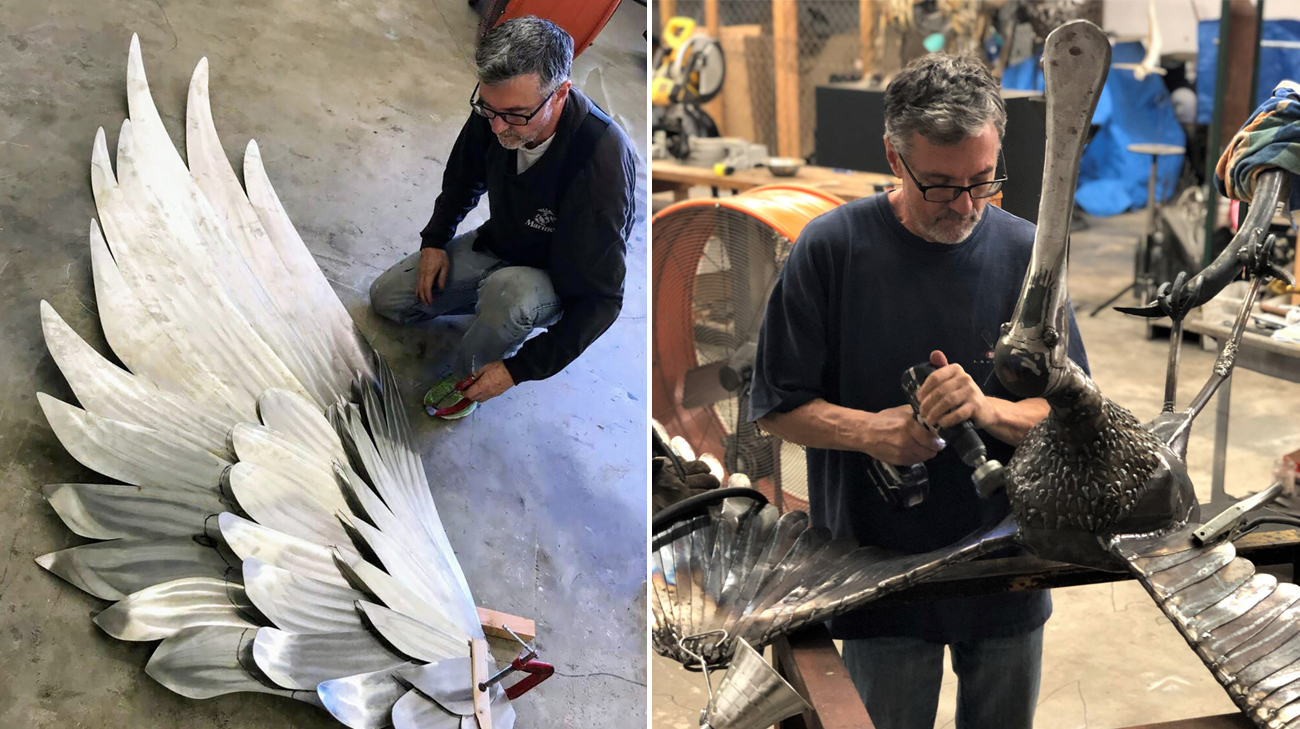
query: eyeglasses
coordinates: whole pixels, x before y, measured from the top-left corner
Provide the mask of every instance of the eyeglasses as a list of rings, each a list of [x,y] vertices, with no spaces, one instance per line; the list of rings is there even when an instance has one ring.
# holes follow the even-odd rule
[[[925,185],[921,184],[900,153],[899,158],[911,178],[923,195],[924,199],[929,202],[944,203],[952,202],[958,199],[963,192],[968,194],[972,200],[992,197],[998,193],[1007,179],[1006,175],[993,180],[966,186],[938,185]],[[999,167],[1004,167],[1001,150],[999,150]]]
[[[489,119],[500,118],[507,124],[513,126],[526,126],[539,112],[552,97],[559,87],[554,88],[531,113],[525,114],[498,111],[484,105],[481,99],[477,99],[480,84],[476,84],[470,98],[470,104],[473,111],[479,115]]]

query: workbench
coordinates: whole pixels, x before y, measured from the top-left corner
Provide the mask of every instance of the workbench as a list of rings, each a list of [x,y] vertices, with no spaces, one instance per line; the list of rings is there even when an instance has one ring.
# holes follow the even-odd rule
[[[772,645],[773,665],[814,709],[791,718],[780,724],[780,729],[869,729],[873,726],[827,630],[821,623],[776,640]],[[935,578],[901,592],[885,596],[875,604],[1041,589],[1110,582],[1132,579],[1129,573],[1106,572],[1028,556],[964,562],[947,568]],[[1283,564],[1295,565],[1300,559],[1300,530],[1288,529],[1248,534],[1235,542],[1237,553],[1259,566]],[[1128,729],[1253,729],[1253,723],[1242,714],[1229,714],[1133,727]]]
[[[1291,382],[1300,383],[1300,345],[1284,342],[1247,330],[1243,335],[1236,357],[1235,367],[1244,369]],[[1225,490],[1226,459],[1231,390],[1233,378],[1231,374],[1222,384],[1216,394],[1212,485],[1210,506],[1222,508],[1229,500]],[[1218,351],[1222,352],[1223,345],[1230,337],[1231,327],[1222,322],[1207,320],[1201,317],[1185,319],[1184,331],[1213,338],[1218,344]],[[1270,484],[1255,484],[1255,490],[1262,490]]]
[[[722,176],[715,174],[711,168],[691,166],[664,160],[652,160],[652,192],[672,191],[675,202],[687,199],[690,188],[698,186],[742,192],[760,186],[776,184],[796,184],[809,186],[837,196],[847,201],[869,196],[901,184],[893,175],[842,170],[807,165],[802,167],[794,176],[782,177],[774,175],[765,167],[758,167]]]

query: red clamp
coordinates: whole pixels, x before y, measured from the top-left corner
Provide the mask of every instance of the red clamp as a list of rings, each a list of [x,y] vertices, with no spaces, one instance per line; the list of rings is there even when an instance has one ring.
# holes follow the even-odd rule
[[[451,406],[435,409],[432,413],[434,417],[444,417],[462,412],[470,406],[474,402],[467,398],[463,398]],[[457,392],[463,392],[476,382],[478,376],[472,375],[455,384],[455,388]]]
[[[529,674],[505,690],[506,697],[511,700],[515,700],[553,675],[555,670],[553,665],[538,660],[527,655],[516,658],[511,665],[512,669]]]

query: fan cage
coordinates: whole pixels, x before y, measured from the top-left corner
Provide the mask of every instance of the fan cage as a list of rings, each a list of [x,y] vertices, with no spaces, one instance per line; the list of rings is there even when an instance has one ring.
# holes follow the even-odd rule
[[[655,219],[653,230],[653,267],[654,355],[653,414],[671,434],[685,438],[698,454],[711,453],[724,462],[727,473],[746,473],[753,485],[782,510],[807,508],[806,460],[801,447],[761,433],[748,417],[748,394],[735,395],[703,407],[688,408],[682,404],[687,372],[706,365],[726,362],[742,344],[756,339],[771,288],[794,243],[774,227],[748,213],[719,205],[698,205],[667,211]]]

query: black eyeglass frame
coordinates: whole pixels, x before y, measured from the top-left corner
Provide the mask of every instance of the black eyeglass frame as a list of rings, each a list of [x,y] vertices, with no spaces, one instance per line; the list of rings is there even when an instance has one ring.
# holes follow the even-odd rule
[[[481,98],[475,102],[475,98],[479,93],[480,84],[476,83],[470,98],[470,106],[474,112],[488,119],[500,117],[507,125],[519,127],[526,126],[540,111],[558,90],[559,84],[554,88],[531,113],[525,114],[510,112],[501,112],[486,106],[482,102]],[[523,121],[513,121],[518,118]]]
[[[943,185],[922,185],[900,153],[898,156],[904,167],[918,189],[922,192],[923,198],[928,202],[947,203],[956,201],[964,191],[973,200],[990,198],[999,193],[1008,178],[1006,174],[996,179],[965,186]],[[954,192],[950,198],[937,200],[929,198],[929,191],[937,189],[950,190]],[[988,193],[978,196],[974,195],[975,189],[983,186],[994,186]],[[999,163],[997,167],[1005,170],[1005,163],[1001,149],[999,149],[998,156]]]

